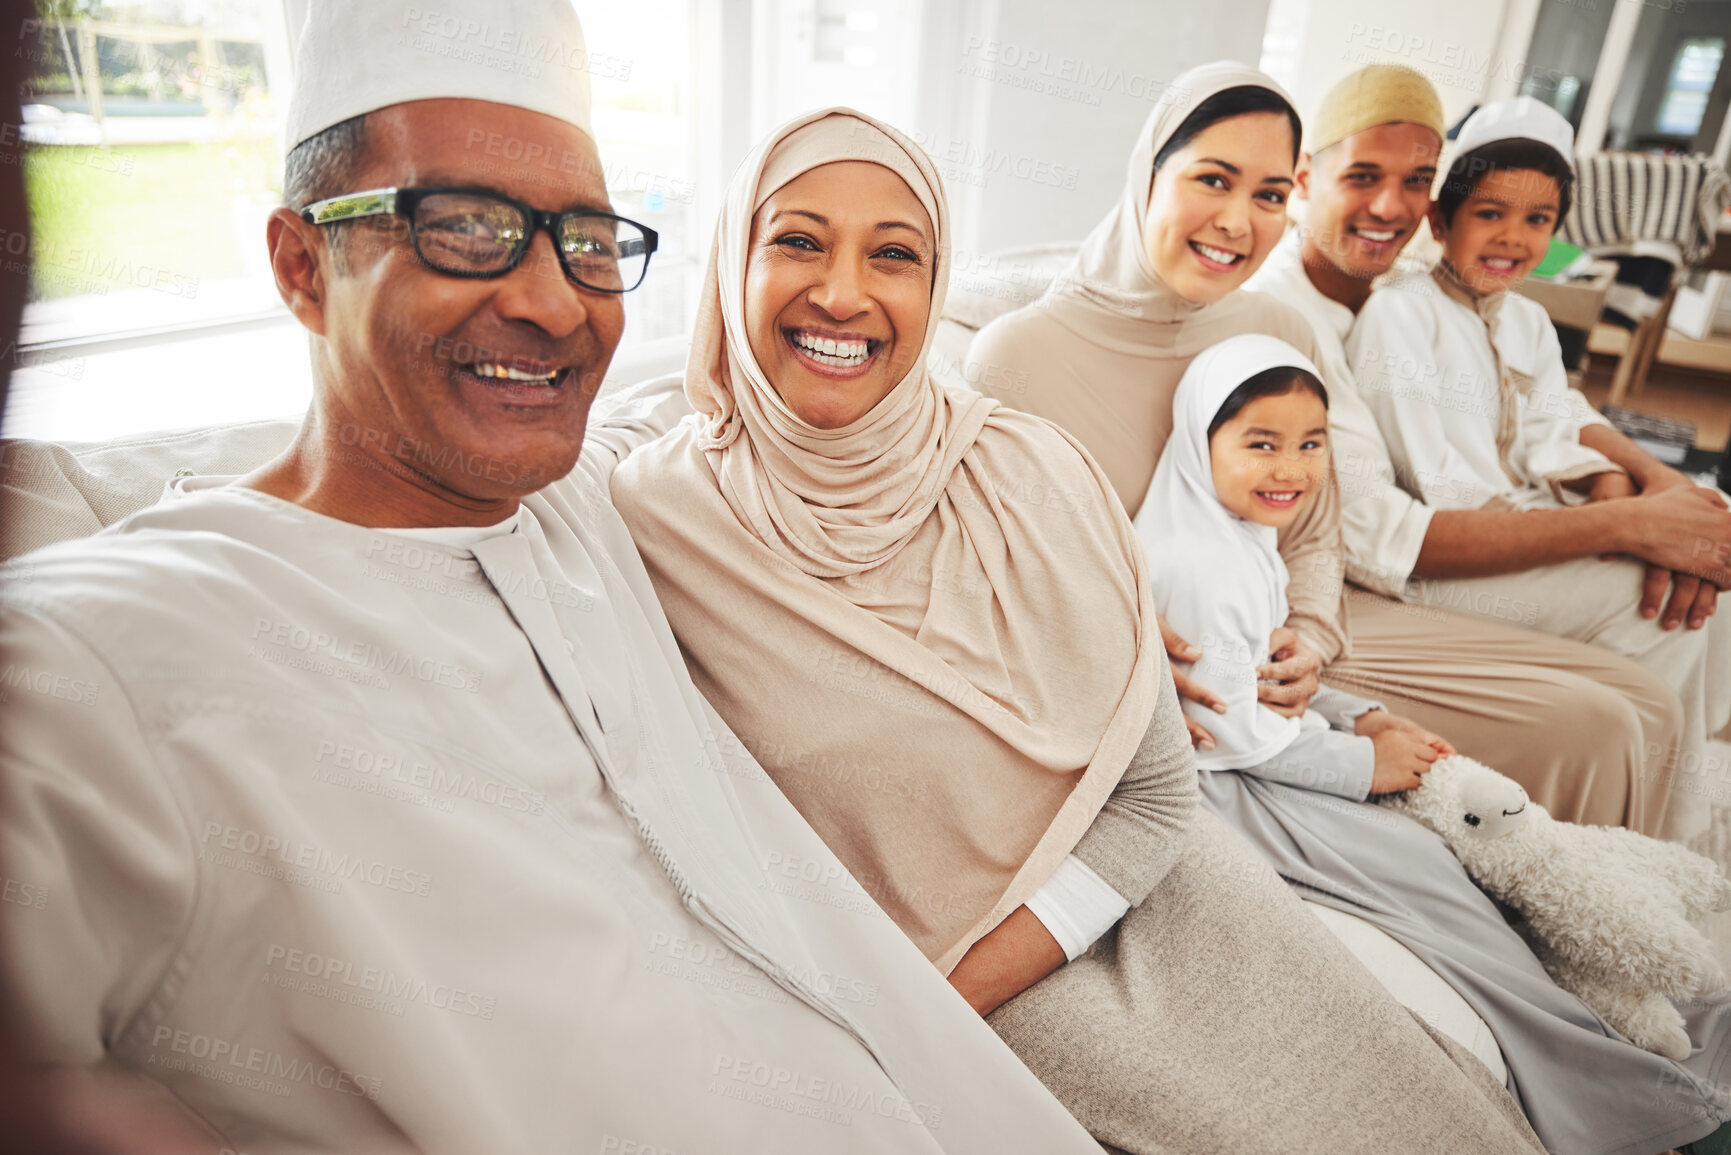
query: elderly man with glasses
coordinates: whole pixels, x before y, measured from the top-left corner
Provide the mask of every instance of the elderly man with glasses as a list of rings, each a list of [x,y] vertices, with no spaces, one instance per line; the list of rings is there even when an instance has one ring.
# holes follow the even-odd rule
[[[624,325],[621,295],[643,281],[656,234],[612,212],[588,120],[587,59],[574,13],[546,0],[474,0],[421,9],[315,0],[290,5],[298,71],[284,207],[271,216],[267,241],[281,297],[309,333],[315,397],[292,447],[248,476],[178,478],[159,503],[95,537],[38,550],[0,609],[7,691],[0,706],[0,1011],[13,1037],[5,1086],[49,1117],[0,1126],[30,1149],[245,1152],[1079,1152],[1098,1149],[849,877],[696,693],[605,484],[614,455],[584,425]],[[476,133],[509,135],[562,162],[556,182],[468,147]],[[684,405],[668,390],[644,394],[617,428],[665,425]]]

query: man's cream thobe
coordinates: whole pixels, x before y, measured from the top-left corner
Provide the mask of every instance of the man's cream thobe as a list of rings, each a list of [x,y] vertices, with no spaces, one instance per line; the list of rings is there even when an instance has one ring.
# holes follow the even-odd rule
[[[1455,613],[1401,602],[1434,511],[1398,487],[1379,429],[1356,386],[1344,343],[1355,319],[1351,310],[1321,293],[1307,277],[1300,258],[1300,231],[1294,229],[1247,286],[1271,294],[1298,309],[1314,328],[1330,398],[1330,434],[1342,505],[1342,532],[1349,581],[1350,654],[1327,667],[1324,677],[1345,690],[1374,697],[1445,736],[1461,750],[1512,775],[1559,818],[1659,832],[1670,788],[1664,770],[1674,748],[1679,721],[1676,698],[1658,678],[1626,659],[1579,643],[1536,635],[1508,615]]]
[[[573,476],[526,501],[520,515],[468,546],[350,525],[215,478],[176,482],[163,502],[94,537],[44,549],[15,565],[0,616],[0,849],[5,864],[0,983],[44,1059],[80,1066],[106,1060],[160,1082],[243,1152],[735,1152],[1085,1151],[1098,1149],[852,880],[697,696],[625,528],[605,499],[606,446],[592,444]]]

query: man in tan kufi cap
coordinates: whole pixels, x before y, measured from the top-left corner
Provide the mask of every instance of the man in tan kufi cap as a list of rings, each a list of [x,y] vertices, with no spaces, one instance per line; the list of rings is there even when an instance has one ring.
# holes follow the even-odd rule
[[[618,444],[585,433],[589,408],[623,331],[622,295],[642,282],[657,237],[612,210],[589,120],[589,56],[569,0],[445,0],[435,9],[360,0],[289,0],[297,73],[284,196],[265,237],[280,296],[308,333],[315,397],[292,446],[245,477],[177,477],[160,502],[90,537],[30,553],[0,605],[0,879],[0,1133],[30,1152],[384,1153],[1089,1152],[1096,1146],[843,868],[698,695],[607,487]],[[664,428],[685,406],[667,389],[623,406],[617,421]]]
[[[1444,143],[1445,116],[1434,88],[1422,74],[1401,65],[1372,64],[1345,77],[1325,97],[1310,125],[1295,179],[1301,220],[1247,285],[1297,306],[1314,329],[1330,394],[1331,438],[1342,502],[1342,529],[1349,581],[1350,654],[1326,667],[1324,680],[1381,699],[1521,782],[1559,818],[1663,832],[1681,723],[1678,698],[1658,676],[1605,649],[1537,633],[1535,606],[1514,601],[1443,609],[1405,603],[1414,581],[1473,554],[1487,572],[1540,564],[1547,539],[1530,520],[1542,514],[1433,510],[1398,486],[1385,443],[1355,384],[1344,345],[1357,313],[1425,220]],[[1596,416],[1582,438],[1621,462],[1635,448]]]

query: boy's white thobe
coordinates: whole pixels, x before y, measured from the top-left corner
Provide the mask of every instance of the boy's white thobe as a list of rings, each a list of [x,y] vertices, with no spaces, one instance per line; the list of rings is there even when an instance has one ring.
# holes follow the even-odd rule
[[[1477,311],[1447,295],[1430,274],[1402,276],[1372,294],[1355,323],[1347,348],[1358,391],[1378,422],[1401,485],[1434,509],[1541,508],[1584,500],[1562,488],[1564,483],[1621,468],[1578,441],[1582,420],[1571,397],[1554,328],[1541,305],[1514,294],[1502,294],[1493,347],[1486,322]],[[1512,443],[1499,448],[1498,431],[1507,392],[1514,409]],[[1509,389],[1503,382],[1505,367],[1531,387]]]
[[[1619,467],[1578,441],[1583,420],[1569,390],[1555,331],[1541,305],[1512,293],[1503,294],[1493,340],[1479,312],[1448,295],[1431,275],[1401,277],[1372,294],[1352,330],[1347,349],[1360,395],[1376,416],[1401,485],[1434,509],[1546,509],[1583,501],[1563,484]],[[1657,772],[1675,776],[1662,833],[1684,839],[1705,829],[1712,800],[1731,800],[1730,768],[1712,764],[1705,741],[1731,718],[1731,615],[1713,614],[1704,629],[1666,631],[1638,614],[1644,566],[1636,560],[1590,558],[1479,578],[1416,580],[1406,600],[1506,621],[1605,646],[1640,662],[1665,680],[1682,700],[1682,727],[1676,763]],[[1503,410],[1505,392],[1515,403],[1511,413]],[[1513,387],[1502,380],[1502,369],[1510,370]]]

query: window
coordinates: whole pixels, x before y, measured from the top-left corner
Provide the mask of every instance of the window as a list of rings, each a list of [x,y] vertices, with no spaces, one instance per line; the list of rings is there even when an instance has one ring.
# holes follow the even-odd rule
[[[1678,49],[1674,57],[1656,126],[1660,133],[1681,136],[1693,136],[1699,129],[1724,55],[1725,39],[1718,37],[1701,37],[1687,40]]]
[[[37,74],[25,96],[26,183],[32,211],[34,276],[3,434],[86,441],[151,430],[290,415],[304,409],[312,391],[304,332],[282,307],[268,266],[264,219],[281,201],[281,129],[292,84],[283,0],[39,0],[26,44]],[[579,0],[590,59],[594,126],[615,210],[656,228],[661,244],[644,285],[626,297],[626,346],[689,332],[709,239],[698,223],[698,68],[693,60],[696,0],[633,0],[628,5]]]
[[[263,246],[264,218],[281,199],[280,114],[287,78],[281,19],[268,0],[152,0],[123,8],[123,17],[90,0],[42,2],[27,42],[37,73],[25,91],[25,173],[34,233],[31,302],[26,314],[26,341],[57,340],[196,322],[275,308]]]
[[[624,346],[688,333],[711,239],[701,234],[698,219],[698,167],[695,118],[697,71],[692,57],[693,0],[633,0],[628,4],[582,4],[579,9],[590,54],[594,128],[614,210],[656,229],[661,240],[644,285],[625,297],[627,317]]]

